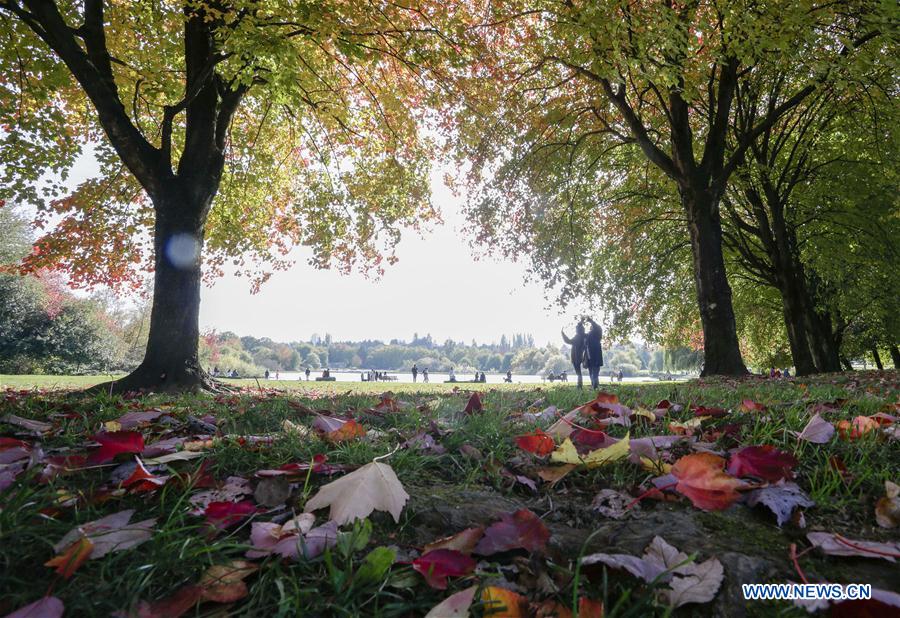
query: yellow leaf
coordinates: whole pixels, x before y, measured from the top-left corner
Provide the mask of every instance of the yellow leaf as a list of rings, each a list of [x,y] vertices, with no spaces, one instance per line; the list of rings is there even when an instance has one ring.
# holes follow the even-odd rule
[[[640,457],[641,465],[648,471],[660,475],[669,473],[671,469],[672,465],[666,463],[661,460],[655,460],[645,457]]]
[[[484,605],[484,616],[489,616],[492,618],[522,618],[526,615],[527,609],[527,599],[518,593],[502,588],[491,586],[483,589],[481,596],[482,601]]]
[[[695,429],[699,429],[703,421],[712,418],[711,416],[699,416],[701,417],[696,417],[683,422],[679,422],[673,421],[669,423],[669,429],[671,433],[679,435],[692,435]]]
[[[108,421],[103,424],[106,432],[116,432],[121,430],[122,428],[121,424],[117,421],[113,420],[114,421]]]
[[[651,422],[655,422],[657,419],[656,415],[648,410],[640,408],[633,410],[633,416],[638,416],[647,418]]]
[[[628,456],[630,449],[630,438],[627,433],[624,438],[612,446],[595,450],[582,457],[578,453],[573,443],[568,437],[551,455],[551,461],[570,464],[584,464],[589,468],[593,468],[617,461]]]

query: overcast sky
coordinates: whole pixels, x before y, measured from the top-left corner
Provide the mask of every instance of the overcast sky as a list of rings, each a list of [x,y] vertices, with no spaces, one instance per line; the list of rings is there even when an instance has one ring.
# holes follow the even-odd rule
[[[228,275],[202,292],[201,327],[269,337],[283,341],[308,339],[312,333],[330,333],[335,340],[394,339],[410,340],[415,332],[422,336],[429,333],[440,343],[447,339],[484,342],[499,341],[500,334],[531,333],[538,344],[562,342],[558,332],[564,324],[570,331],[575,310],[564,312],[545,301],[541,284],[527,281],[525,265],[486,258],[476,260],[462,232],[461,198],[454,197],[436,172],[432,179],[433,199],[445,222],[420,236],[409,230],[397,247],[398,264],[388,267],[381,280],[369,280],[360,274],[342,275],[332,270],[316,270],[306,264],[307,252],[296,250],[296,265],[288,271],[275,273],[258,294],[250,295],[248,281]]]
[[[499,340],[502,334],[531,333],[537,344],[560,343],[559,328],[571,329],[577,312],[573,306],[565,312],[545,300],[542,285],[528,280],[524,264],[485,258],[476,261],[462,231],[462,197],[455,197],[443,183],[440,169],[432,175],[433,200],[445,222],[420,236],[411,231],[405,232],[396,252],[399,262],[387,267],[383,277],[372,281],[359,274],[343,275],[334,270],[317,270],[307,264],[308,252],[300,248],[292,255],[296,263],[290,270],[275,272],[257,294],[251,294],[248,280],[227,274],[202,292],[200,323],[202,330],[232,331],[240,335],[267,336],[277,341],[308,340],[313,333],[330,333],[335,340],[390,339],[410,340],[414,334],[431,334],[438,343],[450,338],[458,341],[486,343]],[[89,154],[81,158],[69,179],[72,187],[97,171],[96,163]]]

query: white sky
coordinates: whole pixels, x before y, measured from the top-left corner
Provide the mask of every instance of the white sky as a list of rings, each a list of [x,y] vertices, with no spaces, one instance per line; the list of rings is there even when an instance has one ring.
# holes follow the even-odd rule
[[[564,313],[545,300],[541,284],[527,281],[524,264],[485,258],[476,261],[461,228],[464,222],[461,212],[462,199],[453,196],[437,172],[432,175],[433,202],[440,211],[445,222],[420,236],[411,231],[405,233],[397,248],[398,263],[387,267],[381,280],[370,280],[359,274],[342,275],[333,270],[318,270],[305,264],[309,253],[304,249],[295,251],[296,264],[288,271],[276,272],[256,296],[250,294],[247,280],[227,275],[202,293],[201,327],[269,337],[279,341],[306,340],[313,333],[330,333],[335,340],[394,339],[410,340],[414,334],[431,334],[438,343],[450,338],[459,341],[498,342],[502,333],[532,333],[537,344],[562,343],[558,332],[563,325],[570,330],[577,312],[571,308]]]
[[[565,312],[546,300],[541,283],[528,281],[524,264],[485,258],[476,260],[461,230],[464,222],[461,209],[465,197],[455,197],[444,184],[442,169],[432,173],[432,199],[445,222],[420,235],[406,230],[396,250],[398,264],[386,267],[384,276],[374,281],[359,274],[343,275],[334,270],[317,270],[307,264],[308,250],[299,247],[291,256],[297,263],[289,270],[275,272],[256,295],[251,294],[248,280],[228,274],[201,291],[200,329],[205,330],[232,331],[240,335],[266,336],[278,341],[308,340],[313,333],[330,333],[334,340],[391,339],[410,340],[414,333],[432,335],[439,344],[448,338],[458,341],[498,342],[502,334],[531,333],[537,345],[562,343],[559,333],[561,326],[571,331],[579,311],[572,305]],[[72,187],[97,171],[96,160],[88,153],[79,161],[68,180]]]

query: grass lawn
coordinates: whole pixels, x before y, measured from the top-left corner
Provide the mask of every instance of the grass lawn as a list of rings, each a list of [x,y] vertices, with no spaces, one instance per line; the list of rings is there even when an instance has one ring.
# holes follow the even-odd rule
[[[215,396],[84,397],[61,389],[92,385],[108,377],[0,376],[7,390],[0,403],[0,616],[52,594],[65,604],[65,616],[226,616],[421,616],[453,593],[476,587],[470,615],[565,616],[584,599],[603,602],[607,616],[664,616],[672,613],[666,575],[650,583],[600,563],[578,567],[579,556],[599,552],[640,556],[656,535],[701,563],[715,557],[724,566],[724,580],[712,590],[711,600],[683,605],[673,615],[808,616],[789,602],[744,602],[739,584],[790,581],[870,583],[877,589],[900,592],[900,574],[889,550],[863,557],[831,556],[811,547],[808,532],[838,533],[846,539],[893,543],[899,532],[875,524],[875,504],[885,493],[885,481],[900,481],[900,441],[887,416],[860,426],[862,435],[835,435],[822,445],[796,438],[816,412],[829,423],[881,414],[896,417],[900,388],[898,372],[858,372],[793,380],[724,380],[601,386],[632,411],[651,411],[630,417],[630,427],[603,422],[610,410],[578,416],[576,423],[616,438],[671,435],[685,421],[694,435],[659,452],[655,463],[640,465],[623,458],[595,468],[577,465],[555,484],[542,479],[553,464],[519,448],[514,437],[547,428],[558,416],[592,399],[593,393],[563,386],[266,382],[264,390],[248,380],[244,392]],[[710,450],[727,458],[735,448],[770,445],[796,458],[788,473],[814,505],[796,510],[780,528],[771,509],[737,502],[721,510],[698,509],[683,493],[650,491],[651,481],[684,456]],[[334,546],[311,558],[247,557],[254,523],[266,531],[291,520],[323,486],[376,459],[392,468],[409,497],[397,521],[378,509],[363,522],[341,526]],[[541,523],[515,530],[513,545],[495,552],[477,549],[471,558],[455,554],[446,589],[428,585],[420,559],[425,544],[479,525],[508,540],[494,524],[505,513],[528,508]],[[132,522],[154,519],[149,541],[81,562],[98,548],[86,540],[61,548],[60,573],[45,564],[58,554],[54,547],[72,528],[132,508]],[[98,451],[91,435],[120,430],[140,433],[144,445],[162,441],[192,458],[154,465],[149,451],[142,454],[150,480],[134,477],[137,446],[108,461],[78,459]],[[522,614],[493,612],[490,602],[500,588],[521,594]],[[315,428],[341,424],[323,417],[355,420],[367,433],[322,434]],[[626,511],[599,507],[594,500],[602,490],[637,503]],[[241,577],[216,578],[210,568],[242,560]],[[128,430],[124,414],[154,410],[164,413]],[[257,472],[300,463],[290,476],[264,477]],[[471,391],[480,390],[483,410],[464,413]],[[698,422],[691,406],[723,409]],[[216,518],[214,508],[228,508],[239,502],[245,511]],[[658,401],[678,404],[651,422]],[[28,429],[8,414],[49,424]],[[328,508],[315,511],[314,527],[327,524]],[[575,440],[586,454],[585,440],[603,437],[588,431]],[[335,470],[307,465],[322,455]],[[392,391],[393,405],[379,405],[381,392]],[[544,543],[534,526],[547,529]],[[744,480],[763,490],[766,482]]]

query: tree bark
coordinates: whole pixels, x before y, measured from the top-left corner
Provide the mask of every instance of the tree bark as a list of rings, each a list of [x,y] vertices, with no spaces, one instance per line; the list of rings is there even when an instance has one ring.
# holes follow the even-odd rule
[[[883,365],[877,346],[873,345],[871,350],[876,366],[879,371],[884,369]]]
[[[732,302],[732,292],[727,279],[722,248],[722,231],[717,199],[710,191],[697,191],[681,187],[681,199],[687,215],[692,250],[696,291],[704,338],[704,365],[701,375],[743,375],[748,373],[741,357]]]
[[[896,344],[893,344],[889,347],[894,369],[900,369],[900,349]]]
[[[116,392],[144,391],[171,392],[217,390],[218,386],[202,368],[199,359],[199,316],[202,254],[207,206],[192,200],[190,196],[199,192],[181,190],[174,188],[154,200],[156,214],[154,243],[155,263],[153,296],[148,341],[144,359],[140,365],[126,377],[111,383],[97,386],[97,390]]]

